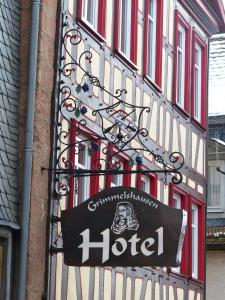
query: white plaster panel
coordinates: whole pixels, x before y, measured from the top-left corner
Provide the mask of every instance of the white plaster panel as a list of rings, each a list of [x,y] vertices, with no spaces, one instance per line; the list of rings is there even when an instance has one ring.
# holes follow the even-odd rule
[[[98,77],[99,79],[99,73],[100,61],[100,57],[98,53],[99,52],[96,52],[92,47],[91,49],[92,57],[92,61],[91,65],[92,73],[93,75]],[[96,97],[100,96],[99,95],[99,87],[93,86],[93,92]]]
[[[80,270],[81,279],[82,295],[82,300],[88,300],[88,296],[89,288],[88,290],[89,285],[90,273],[90,267],[81,267]]]
[[[151,139],[156,140],[156,136],[157,122],[157,103],[154,99],[152,107],[152,113],[151,117],[150,128],[149,132],[150,136]]]
[[[198,154],[197,167],[197,171],[201,174],[203,175],[204,171],[204,167],[203,169],[205,159],[204,150],[203,144],[203,140],[201,139],[200,138],[199,149]]]
[[[77,68],[76,71],[76,80],[79,84],[80,83],[84,74],[84,72],[80,69],[82,68]],[[81,57],[80,56],[84,51],[84,43],[82,40],[77,47],[77,58]],[[82,65],[85,66],[85,61],[82,60]]]
[[[63,258],[61,253],[58,253],[57,255],[56,272],[56,282],[55,295],[55,299],[57,300],[61,300],[61,284],[62,274],[62,270]]]
[[[95,268],[95,276],[94,291],[94,300],[98,300],[99,298],[99,269],[97,268]]]
[[[146,288],[145,298],[143,299],[147,300],[152,299],[152,284],[151,280],[148,280]]]
[[[174,295],[173,286],[169,286],[169,300],[174,300]]]
[[[67,300],[76,299],[77,299],[77,297],[76,284],[74,284],[75,282],[75,267],[69,267],[68,272],[68,281],[67,296]]]
[[[179,151],[178,142],[178,132],[177,125],[177,121],[174,117],[173,122],[173,139],[172,152],[174,152]]]
[[[140,298],[142,283],[142,279],[138,278],[136,278],[135,281],[135,291],[134,300],[139,300]]]
[[[177,292],[178,300],[184,300],[184,290],[180,288],[177,288]]]
[[[110,83],[110,73],[111,69],[110,64],[106,59],[105,64],[104,80],[104,83],[105,89],[109,91]],[[105,92],[104,93],[104,102],[107,104],[109,104],[109,94]]]
[[[187,131],[185,126],[183,126],[180,122],[180,129],[181,145],[181,152],[184,156],[185,159],[186,156],[186,137]]]
[[[159,143],[162,147],[164,141],[163,140],[163,131],[164,117],[163,119],[164,115],[164,110],[162,106],[160,108],[160,115],[159,130]]]
[[[131,277],[127,277],[126,288],[126,300],[130,300],[131,298]]]
[[[111,298],[111,276],[112,278],[111,271],[106,269],[105,268],[104,275],[104,300],[110,300]]]
[[[170,129],[171,131],[170,124],[170,113],[168,112],[166,112],[166,126],[165,141],[165,148],[167,152],[169,150],[170,134]]]
[[[196,167],[194,166],[195,162],[196,153],[197,143],[197,136],[196,134],[192,132],[192,168]]]
[[[124,300],[122,299],[123,293],[122,294],[123,287],[123,275],[119,273],[116,273],[116,289],[115,296],[117,300]]]

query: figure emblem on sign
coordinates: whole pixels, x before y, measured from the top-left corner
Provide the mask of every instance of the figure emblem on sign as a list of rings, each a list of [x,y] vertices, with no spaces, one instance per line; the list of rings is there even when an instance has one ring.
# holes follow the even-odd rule
[[[138,229],[139,225],[134,212],[133,206],[128,202],[119,202],[117,205],[113,223],[111,227],[112,231],[116,234],[120,234],[124,232],[126,230],[134,230],[136,231]]]

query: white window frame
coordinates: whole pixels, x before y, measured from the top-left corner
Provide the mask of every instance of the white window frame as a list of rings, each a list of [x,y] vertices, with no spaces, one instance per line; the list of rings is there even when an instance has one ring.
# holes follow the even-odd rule
[[[86,23],[87,22],[89,26],[95,30],[97,30],[98,24],[98,0],[83,0],[82,5],[82,19],[84,19]],[[88,20],[88,9],[90,9],[91,16],[90,20]]]
[[[85,152],[83,152],[84,158],[84,164],[82,164],[78,162],[79,155],[80,149],[75,155],[75,167],[78,169],[90,169],[90,164],[91,158],[88,154],[88,148],[89,146],[87,142],[83,142],[84,139],[85,141],[85,138],[80,137],[78,138],[77,139],[77,143],[78,142],[82,141],[81,145],[84,146],[84,150],[80,150]],[[76,184],[76,179],[81,180],[83,181],[83,185],[84,189],[82,192],[82,199],[84,199],[82,202],[86,201],[89,197],[90,193],[90,177],[88,176],[80,177],[79,179],[79,174],[77,179],[75,176],[75,186]],[[78,200],[80,195],[79,186],[78,189],[78,193],[75,193],[74,206],[77,206],[78,204]]]
[[[212,201],[208,201],[211,199],[211,194],[215,195],[216,194],[212,191],[210,182],[210,178],[208,178],[208,186],[209,188],[208,195],[207,210],[210,211],[220,211],[222,210],[224,206],[225,192],[225,187],[223,181],[224,179],[220,172],[216,171],[216,175],[218,179],[218,185],[220,189],[219,194],[218,205],[216,205],[214,204],[216,203]],[[225,161],[218,161],[214,160],[216,161],[208,161],[208,173],[210,176],[210,168],[218,168],[218,162],[221,168],[221,169],[225,169]],[[214,180],[215,179],[215,175],[213,175]],[[209,205],[212,204],[214,205]]]
[[[141,178],[141,190],[147,193],[148,194],[150,194],[150,178],[148,176],[144,175],[142,175]],[[144,183],[145,187],[143,190],[142,186],[142,183]]]
[[[182,198],[181,200],[181,195],[177,193],[174,193],[173,196],[173,207],[177,209],[181,209],[181,204]],[[176,267],[171,268],[171,270],[175,273],[180,273],[180,266]]]
[[[131,16],[132,0],[119,0],[119,25],[118,44],[118,49],[129,59],[130,59],[131,49]],[[123,4],[124,6],[121,5]]]
[[[117,174],[119,175],[113,175],[116,180],[116,182],[113,182],[111,178],[111,187],[122,186],[123,184],[123,175],[121,174]],[[114,157],[112,160],[112,165],[116,163],[117,161],[120,165],[120,170],[123,170],[124,169],[124,165],[123,164],[119,159],[120,158]],[[111,177],[112,179],[112,176]]]
[[[148,29],[147,40],[147,77],[153,81],[155,81],[155,71],[156,51],[156,31],[157,11],[157,4],[156,0],[148,0],[149,7],[148,8],[147,25]],[[152,6],[152,13],[150,10]]]
[[[192,232],[192,277],[196,279],[198,278],[198,226],[199,228],[198,219],[198,206],[194,204],[192,204],[192,222],[191,226]]]
[[[185,98],[185,92],[184,88],[185,84],[185,44],[186,32],[184,28],[179,24],[178,25],[178,35],[177,54],[177,66],[176,93],[176,103],[182,108],[184,108]],[[179,47],[179,32],[181,35],[181,44]],[[181,55],[181,61],[179,58]]]
[[[195,88],[194,107],[194,116],[200,123],[201,119],[201,91],[202,73],[202,51],[201,47],[197,44],[195,45],[195,58],[194,73],[195,81],[194,79],[195,84]],[[197,51],[198,54],[196,54]]]

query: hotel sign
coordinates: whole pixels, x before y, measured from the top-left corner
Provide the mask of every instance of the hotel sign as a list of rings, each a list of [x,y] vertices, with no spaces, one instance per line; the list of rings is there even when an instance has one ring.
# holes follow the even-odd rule
[[[110,189],[101,191],[80,205],[71,209],[62,211],[62,231],[63,239],[64,259],[65,265],[80,266],[168,266],[172,267],[180,265],[181,250],[186,226],[187,216],[185,211],[168,207],[151,196],[146,193],[134,188],[115,187]]]

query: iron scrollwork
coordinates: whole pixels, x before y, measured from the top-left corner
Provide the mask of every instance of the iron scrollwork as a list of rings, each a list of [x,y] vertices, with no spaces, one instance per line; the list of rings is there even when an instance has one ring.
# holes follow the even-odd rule
[[[69,194],[69,178],[80,176],[95,176],[115,174],[140,173],[144,174],[151,173],[163,173],[166,177],[169,173],[172,177],[172,182],[178,184],[182,182],[182,175],[180,170],[184,164],[184,156],[179,152],[174,152],[170,154],[157,147],[150,141],[148,129],[143,127],[143,120],[150,112],[150,107],[133,105],[131,101],[124,100],[127,91],[124,89],[118,89],[113,93],[106,89],[100,81],[98,77],[94,76],[91,71],[92,55],[91,51],[85,50],[77,57],[71,54],[71,50],[74,46],[76,49],[83,40],[81,32],[78,28],[74,28],[67,30],[68,24],[64,23],[64,33],[62,41],[63,49],[63,54],[61,58],[60,77],[60,87],[58,105],[58,123],[56,124],[57,138],[57,156],[55,172],[56,172],[57,184],[56,191],[59,196],[63,196]],[[82,145],[87,145],[88,154],[92,157],[90,169],[76,169],[74,157],[79,154],[79,151],[83,151]],[[111,100],[109,105],[99,101],[91,101],[93,87],[97,87],[102,92],[107,94]],[[115,158],[123,156],[129,157],[130,170],[122,170],[120,161]],[[86,116],[89,110],[98,123],[98,131],[91,131],[90,120]],[[78,68],[82,75],[80,83],[70,79]],[[146,167],[146,163],[149,159],[156,164],[159,168],[153,169]],[[90,106],[87,106],[86,102],[81,100],[85,98],[92,102]],[[75,131],[77,137],[83,137],[76,140],[72,138]]]

